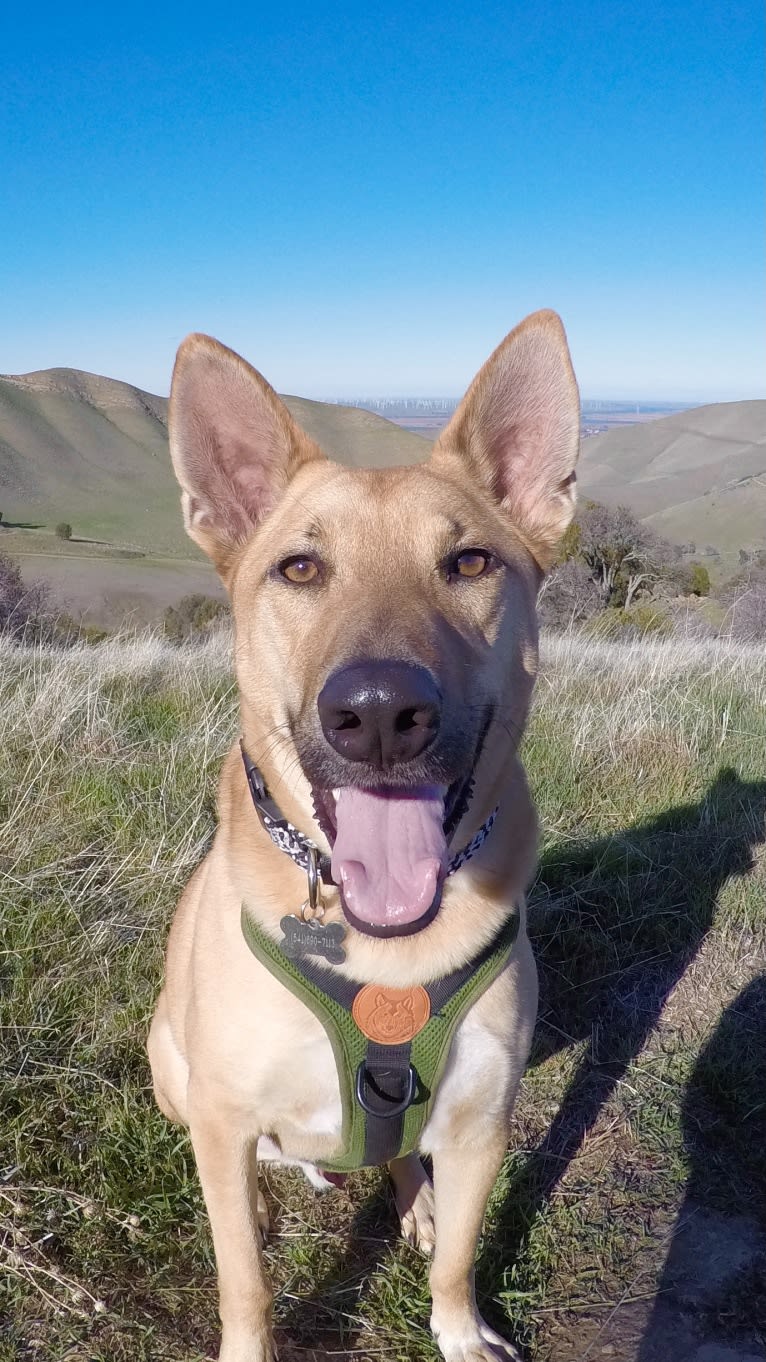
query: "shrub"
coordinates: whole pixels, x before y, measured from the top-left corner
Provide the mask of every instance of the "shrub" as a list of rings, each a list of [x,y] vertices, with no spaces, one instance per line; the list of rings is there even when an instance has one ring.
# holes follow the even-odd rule
[[[175,605],[167,608],[163,617],[163,631],[170,641],[179,644],[197,639],[205,635],[215,624],[230,612],[227,603],[197,592],[184,597]]]
[[[701,598],[689,595],[663,602],[667,612],[671,631],[675,637],[694,640],[714,638],[718,634],[723,612],[716,602],[702,605]]]
[[[4,554],[0,554],[0,633],[14,637],[39,637],[44,630],[44,608],[47,597],[47,590],[42,584],[24,585],[19,566]]]
[[[704,597],[709,596],[711,587],[709,572],[704,565],[695,562],[688,564],[679,564],[668,575],[666,582],[667,588],[674,589],[680,594],[689,596]]]
[[[93,644],[98,644],[108,639],[110,635],[108,631],[99,626],[87,624],[64,611],[60,611],[51,622],[52,639],[57,645],[68,646],[80,643]]]
[[[55,535],[60,539],[69,541],[72,536],[72,525],[66,522],[61,522],[55,526]]]
[[[627,640],[649,636],[662,637],[670,635],[673,631],[672,621],[666,610],[660,608],[655,602],[647,602],[628,608],[623,607],[606,609],[590,620],[587,631],[600,637]]]
[[[560,542],[556,562],[562,564],[579,557],[582,533],[580,525],[576,519],[569,524]]]
[[[694,562],[691,566],[691,583],[690,594],[700,597],[704,597],[709,596],[711,585],[709,573],[707,569],[704,565]]]
[[[738,640],[748,642],[759,642],[766,641],[766,582],[755,580],[730,601],[730,632],[732,637]]]

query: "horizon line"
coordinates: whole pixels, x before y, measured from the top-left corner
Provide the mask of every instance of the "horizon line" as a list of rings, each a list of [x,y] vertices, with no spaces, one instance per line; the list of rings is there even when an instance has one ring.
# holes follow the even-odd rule
[[[662,396],[622,394],[618,396],[590,395],[582,394],[580,398],[581,410],[586,403],[595,406],[645,406],[685,408],[731,402],[766,400],[766,390],[759,393],[721,396],[694,394],[676,394],[671,397]],[[348,405],[361,406],[366,402],[398,402],[417,401],[459,404],[466,391],[465,387],[459,394],[425,390],[405,392],[390,389],[376,393],[366,392],[338,395],[338,390],[332,395],[314,393],[283,388],[279,392],[280,397],[294,397],[331,405]],[[85,374],[124,384],[167,400],[169,393],[145,387],[133,380],[82,368],[77,365],[48,365],[40,369],[0,373],[0,379],[23,379],[35,374],[66,371]]]

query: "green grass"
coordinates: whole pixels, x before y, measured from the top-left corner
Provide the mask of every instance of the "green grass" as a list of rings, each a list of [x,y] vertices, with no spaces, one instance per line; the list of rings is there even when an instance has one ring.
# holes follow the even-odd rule
[[[540,1025],[511,1137],[511,1151],[492,1199],[477,1275],[483,1310],[537,1361],[573,1358],[621,1302],[646,1301],[660,1277],[678,1213],[691,1204],[717,1215],[766,1215],[764,1020],[766,744],[766,661],[754,650],[658,643],[624,646],[564,639],[549,644],[525,752],[543,823],[541,868],[532,893],[532,927],[542,984]],[[7,649],[0,670],[0,889],[0,1361],[155,1362],[216,1354],[215,1268],[189,1140],[153,1107],[143,1042],[161,976],[164,939],[177,895],[212,835],[216,769],[236,730],[236,701],[222,644],[184,652],[141,641],[59,654]],[[396,1216],[381,1172],[355,1174],[345,1192],[317,1197],[297,1174],[266,1172],[274,1232],[269,1257],[277,1289],[278,1331],[286,1360],[327,1356],[425,1362],[438,1356],[428,1331],[426,1266],[396,1238]],[[718,1336],[762,1338],[766,1322],[752,1322],[757,1261],[705,1315]]]

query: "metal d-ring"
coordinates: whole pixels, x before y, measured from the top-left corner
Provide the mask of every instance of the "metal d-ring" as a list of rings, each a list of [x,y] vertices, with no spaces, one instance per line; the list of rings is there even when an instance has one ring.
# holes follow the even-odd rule
[[[301,916],[304,921],[311,921],[317,919],[321,919],[324,913],[324,904],[322,896],[318,864],[318,853],[315,847],[309,847],[307,854],[307,866],[308,898],[301,908]]]
[[[406,1090],[401,1100],[390,1105],[387,1109],[381,1110],[370,1105],[366,1093],[366,1085],[370,1078],[365,1061],[363,1059],[357,1068],[355,1085],[356,1097],[359,1104],[368,1114],[385,1119],[389,1119],[403,1114],[413,1102],[415,1096],[417,1084],[417,1075],[413,1066],[409,1063],[406,1078]]]

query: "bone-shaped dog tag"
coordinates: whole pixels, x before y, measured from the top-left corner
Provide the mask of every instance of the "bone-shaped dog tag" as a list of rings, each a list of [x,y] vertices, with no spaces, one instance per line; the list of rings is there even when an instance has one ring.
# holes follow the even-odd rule
[[[280,944],[283,953],[290,959],[299,959],[308,956],[320,957],[333,964],[342,964],[345,960],[346,954],[342,944],[346,935],[346,930],[341,923],[325,923],[319,920],[304,921],[295,915],[287,915],[281,919],[280,925],[283,933],[283,939]]]

